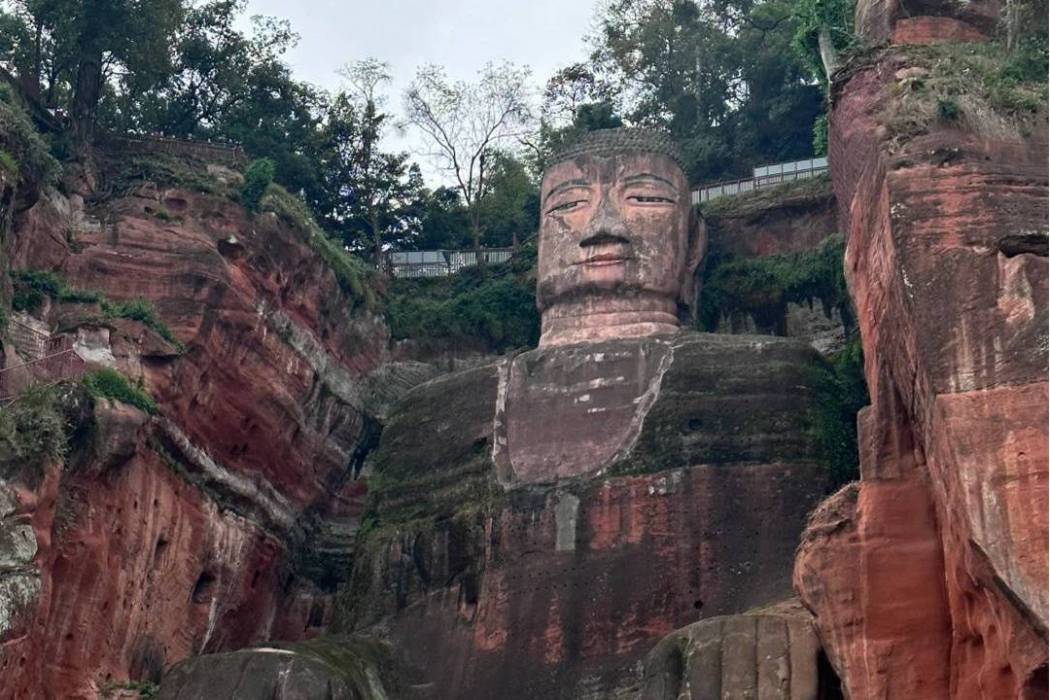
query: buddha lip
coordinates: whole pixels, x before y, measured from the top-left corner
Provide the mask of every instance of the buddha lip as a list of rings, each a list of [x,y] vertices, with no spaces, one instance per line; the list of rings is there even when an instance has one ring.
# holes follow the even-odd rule
[[[626,262],[630,257],[620,253],[602,253],[574,263],[576,265],[608,265],[620,262]]]

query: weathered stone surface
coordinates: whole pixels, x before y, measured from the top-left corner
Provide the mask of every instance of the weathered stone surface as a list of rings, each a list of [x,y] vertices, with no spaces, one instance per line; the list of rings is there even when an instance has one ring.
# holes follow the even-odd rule
[[[828,175],[737,196],[718,199],[701,207],[707,226],[709,254],[725,257],[747,258],[796,253],[815,249],[823,241],[838,231],[834,193]]]
[[[390,651],[379,642],[349,638],[335,639],[318,642],[252,648],[232,652],[194,657],[176,665],[166,677],[157,700],[263,700],[384,700],[416,697],[414,688],[407,682],[403,671],[395,672],[389,659]]]
[[[836,697],[837,679],[821,674],[820,645],[808,613],[796,602],[741,615],[712,617],[678,630],[661,640],[646,657],[641,690],[638,696],[640,700],[705,700],[709,698],[754,698],[758,700],[813,700]]]
[[[851,697],[1040,697],[1046,695],[1047,575],[1047,261],[1042,243],[1047,231],[1046,123],[1027,135],[1015,127],[977,133],[939,124],[910,139],[896,139],[880,120],[893,105],[895,84],[910,68],[907,52],[888,50],[838,88],[830,135],[832,174],[847,239],[846,276],[857,309],[873,405],[860,421],[861,480],[855,509],[835,528],[818,513],[807,532],[796,568],[796,586],[815,614],[823,642]],[[973,12],[982,13],[993,4],[967,3]]]
[[[133,422],[125,422],[137,447],[133,456],[104,472],[95,467],[99,464],[114,464],[116,456],[88,447],[78,469],[70,473],[53,464],[36,490],[22,489],[19,510],[32,526],[38,548],[32,569],[41,582],[39,599],[25,610],[25,624],[0,640],[0,672],[5,678],[0,698],[44,697],[93,698],[99,685],[109,680],[158,680],[166,664],[200,651],[244,644],[267,633],[267,625],[280,600],[280,580],[272,565],[282,557],[283,544],[251,522],[227,511],[180,478],[153,452],[144,448],[145,430],[132,430]]]
[[[50,303],[36,312],[40,326],[30,335],[69,341],[93,368],[111,365],[143,385],[158,401],[160,415],[149,420],[136,410],[101,403],[77,428],[76,447],[65,467],[53,463],[38,482],[9,481],[19,503],[13,516],[21,532],[31,525],[38,553],[17,575],[37,581],[38,592],[0,637],[0,698],[54,697],[94,698],[102,685],[130,680],[158,680],[164,668],[192,654],[235,648],[280,636],[291,640],[315,634],[328,620],[331,594],[293,572],[289,546],[312,541],[315,520],[332,512],[355,527],[364,501],[355,481],[372,426],[371,411],[379,411],[401,391],[392,384],[385,396],[368,389],[367,375],[385,360],[387,335],[381,321],[350,298],[297,229],[271,215],[252,217],[227,199],[181,190],[146,186],[94,205],[90,214],[101,226],[72,225],[85,217],[82,200],[51,193],[15,220],[9,246],[14,268],[57,270],[72,288],[98,290],[114,301],[145,298],[185,346],[183,351],[141,322],[125,319],[101,320],[98,304]],[[399,374],[398,384],[409,384],[425,375],[411,371]],[[0,592],[1,608],[16,597]]]
[[[789,571],[803,518],[831,483],[816,442],[812,411],[821,400],[819,355],[799,342],[773,338],[686,334],[670,340],[658,338],[541,349],[521,356],[527,367],[578,367],[585,352],[647,356],[657,347],[667,362],[634,442],[602,468],[602,478],[498,478],[492,445],[530,450],[527,441],[504,445],[498,441],[505,421],[496,408],[513,383],[499,381],[514,360],[436,379],[409,392],[392,415],[373,460],[375,525],[356,563],[352,584],[340,602],[333,628],[363,630],[380,626],[412,665],[427,669],[431,697],[585,698],[634,697],[638,683],[633,666],[659,638],[696,619],[745,611],[788,596]],[[581,419],[572,397],[592,391],[569,374],[544,380],[564,387],[564,404],[545,406],[548,421]],[[626,371],[613,361],[613,376]],[[634,370],[654,371],[643,361]]]
[[[855,10],[855,25],[858,34],[871,44],[891,40],[895,43],[933,43],[984,40],[993,33],[1001,15],[1003,3],[999,0],[979,0],[964,2],[955,2],[951,0],[858,0]]]
[[[566,151],[555,155],[542,180],[537,282],[537,305],[541,313],[541,347],[674,333],[682,315],[689,317],[696,302],[695,269],[704,255],[706,231],[693,210],[688,183],[670,138],[658,132],[636,129],[605,129],[588,133]]]

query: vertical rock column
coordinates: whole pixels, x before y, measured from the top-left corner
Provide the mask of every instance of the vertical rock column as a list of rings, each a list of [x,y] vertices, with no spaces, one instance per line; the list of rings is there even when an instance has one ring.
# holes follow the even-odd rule
[[[903,44],[982,39],[984,3],[968,3],[968,15],[944,16],[920,3],[860,2],[857,27],[896,42],[835,87],[829,135],[833,179],[847,241],[846,276],[858,313],[872,404],[860,417],[861,482],[833,497],[813,515],[796,562],[795,585],[814,614],[825,649],[851,697],[917,698],[1046,697],[1047,627],[1047,185],[1045,121],[1031,130],[983,130],[977,120],[936,120],[905,139],[889,124],[902,99],[902,83],[922,73]],[[956,27],[951,33],[932,30],[941,25]]]

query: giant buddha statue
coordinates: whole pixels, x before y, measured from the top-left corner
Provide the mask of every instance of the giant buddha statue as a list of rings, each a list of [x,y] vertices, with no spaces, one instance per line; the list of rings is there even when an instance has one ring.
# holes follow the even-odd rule
[[[406,393],[385,424],[377,450],[369,457],[371,503],[349,581],[339,594],[330,633],[385,640],[395,664],[414,670],[413,681],[397,690],[398,678],[386,677],[389,697],[542,699],[752,697],[809,700],[818,697],[815,638],[804,621],[769,611],[792,596],[791,565],[806,516],[832,485],[821,439],[824,362],[809,346],[786,338],[703,334],[692,330],[705,234],[673,143],[663,134],[620,128],[591,133],[553,158],[542,179],[537,298],[543,322],[539,347],[429,381]],[[161,697],[194,697],[168,689],[215,674],[222,661],[203,657],[185,664],[166,682]],[[639,665],[650,651],[653,655],[643,677]]]

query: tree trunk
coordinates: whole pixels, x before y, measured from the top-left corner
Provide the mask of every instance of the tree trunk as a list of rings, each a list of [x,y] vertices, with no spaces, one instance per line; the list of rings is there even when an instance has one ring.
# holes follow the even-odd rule
[[[372,229],[375,265],[379,269],[383,269],[383,262],[382,239],[381,232],[379,227],[377,209],[373,205],[370,209],[370,224]]]
[[[481,229],[480,221],[481,211],[480,212],[481,199],[484,193],[484,179],[485,155],[483,152],[479,158],[479,170],[478,185],[472,208],[471,222],[476,260],[481,275],[484,280],[486,273],[485,261],[482,254],[480,245]]]
[[[827,27],[821,27],[818,34],[818,46],[825,73],[829,83],[831,83],[833,75],[838,68],[839,59],[837,50],[834,45],[829,31]]]
[[[1018,0],[1007,0],[1006,5],[1007,51],[1012,52],[1017,48],[1020,31],[1020,16]]]
[[[95,137],[97,109],[101,91],[101,79],[102,59],[101,52],[83,53],[79,62],[71,112],[73,122],[75,145],[78,157],[90,155],[90,149]]]

